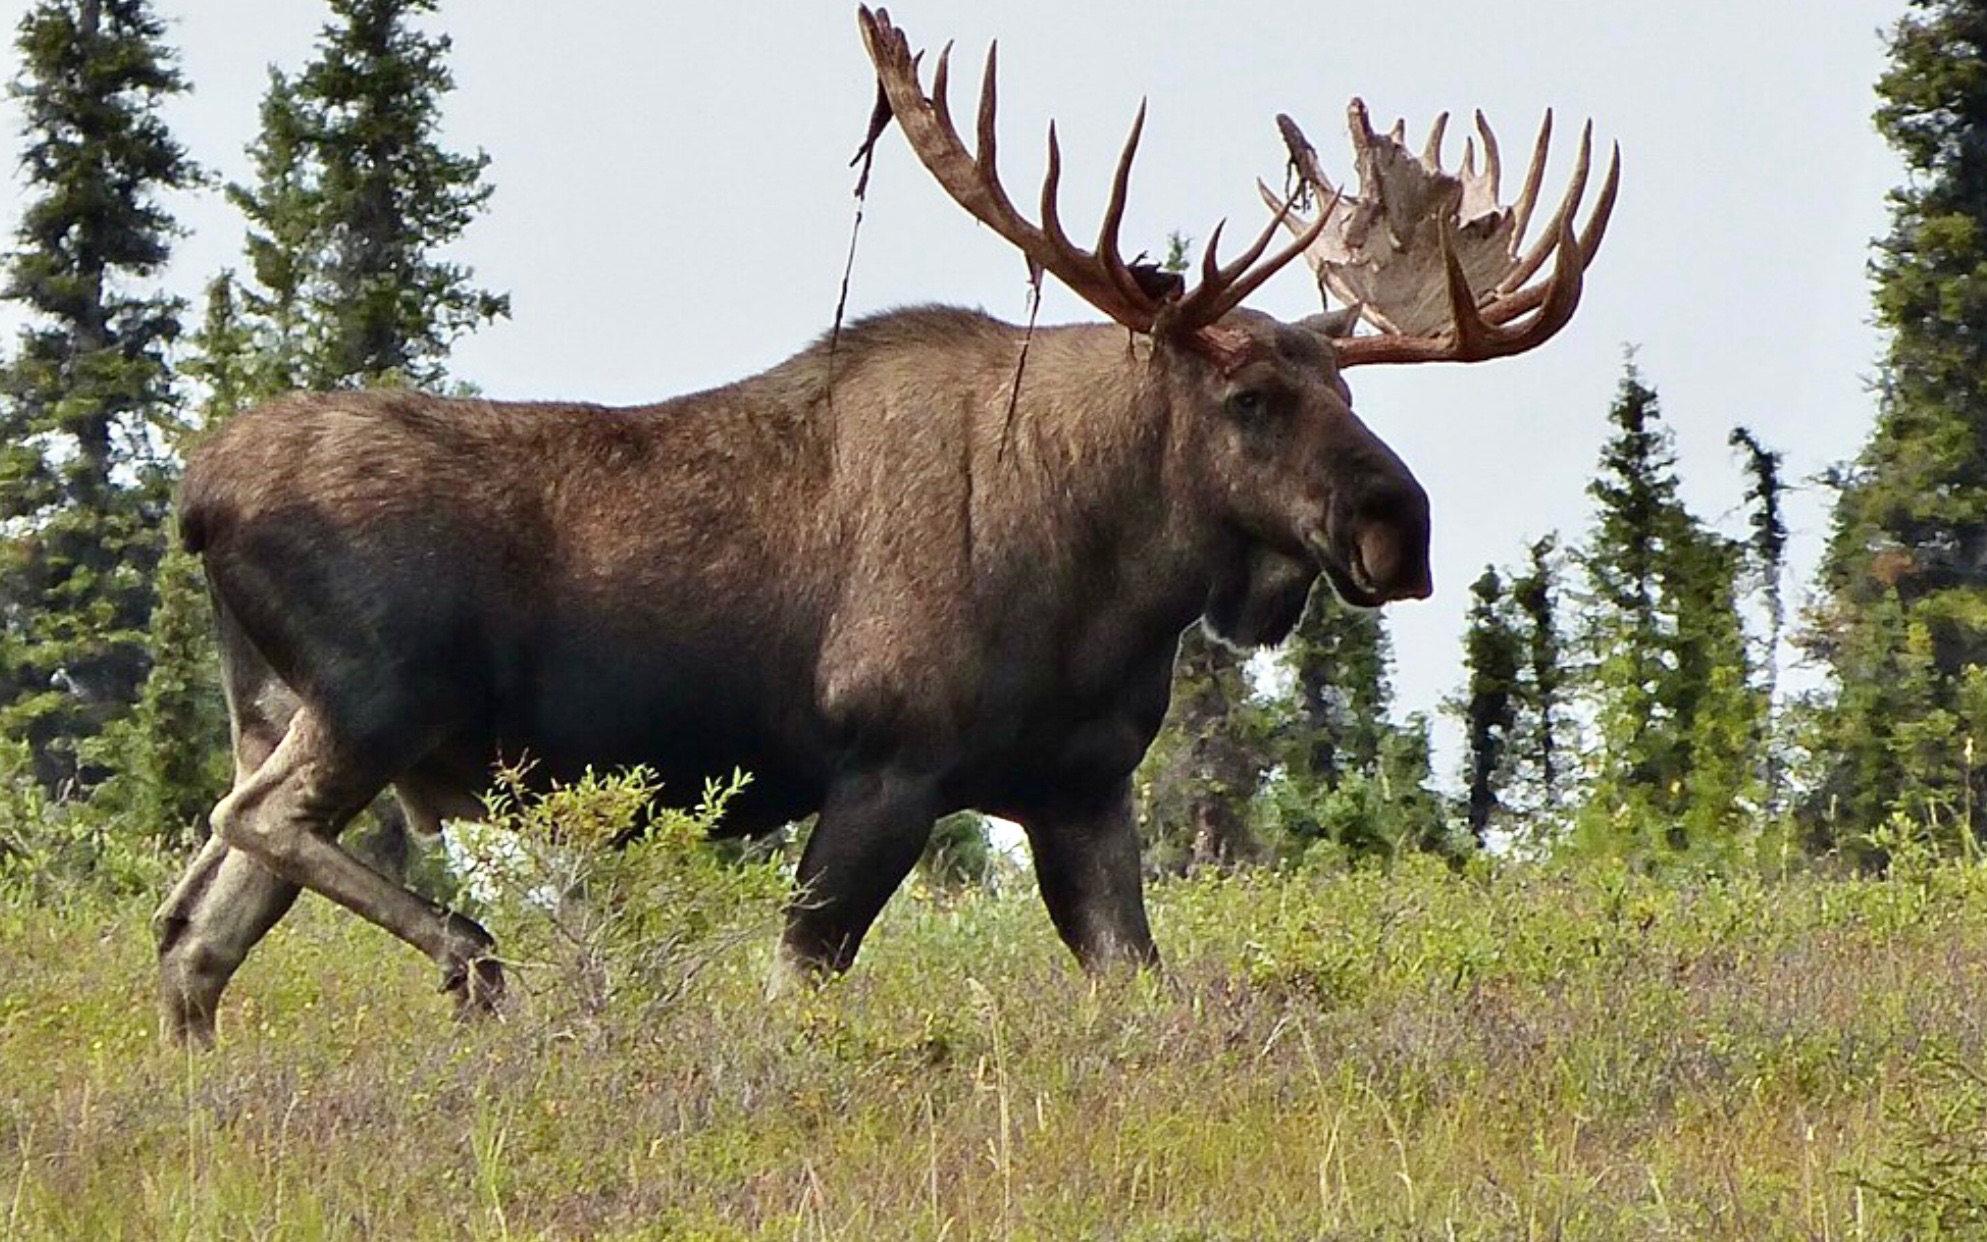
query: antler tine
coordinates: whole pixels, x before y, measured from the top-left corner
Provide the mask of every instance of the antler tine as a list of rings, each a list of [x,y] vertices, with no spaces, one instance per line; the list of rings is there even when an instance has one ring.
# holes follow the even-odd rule
[[[997,184],[996,158],[997,136],[995,123],[997,100],[997,58],[998,40],[989,43],[983,69],[981,91],[976,117],[976,163],[991,182]]]
[[[1010,198],[999,179],[995,165],[995,138],[993,120],[995,101],[995,73],[998,43],[990,43],[984,67],[981,93],[976,122],[976,149],[972,162],[982,177],[981,188],[989,201],[989,207],[1002,216],[1019,220]],[[960,152],[964,150],[951,119],[949,107],[949,57],[953,46],[949,41],[942,49],[935,69],[930,104],[936,120]],[[911,72],[915,81],[917,58],[911,59]],[[988,222],[1000,233],[1000,226]]]
[[[1618,141],[1611,144],[1609,170],[1587,225],[1582,229],[1579,240],[1584,266],[1592,262],[1602,241],[1617,198],[1620,174],[1620,147]]]
[[[1438,115],[1431,127],[1430,133],[1425,145],[1422,159],[1424,164],[1432,168],[1440,168],[1442,146],[1450,114],[1446,111]]]
[[[1475,111],[1476,127],[1483,142],[1490,195],[1493,201],[1497,199],[1501,191],[1501,156],[1497,140],[1481,109]]]
[[[1226,219],[1217,222],[1211,231],[1204,247],[1200,266],[1203,285],[1213,284],[1223,274],[1217,257],[1220,240],[1226,224]]]
[[[1047,145],[1047,167],[1041,191],[1042,228],[1052,244],[1059,250],[1073,252],[1077,249],[1067,236],[1060,221],[1058,199],[1061,171],[1061,155],[1055,122],[1051,119],[1048,126]]]
[[[1094,307],[1132,330],[1187,340],[1208,357],[1223,362],[1233,359],[1236,342],[1214,326],[1216,321],[1323,232],[1325,217],[1305,232],[1298,244],[1264,261],[1263,256],[1282,221],[1281,213],[1234,264],[1218,265],[1212,246],[1202,265],[1203,283],[1184,297],[1178,296],[1178,281],[1156,281],[1126,262],[1120,252],[1120,232],[1127,204],[1129,180],[1147,114],[1142,101],[1116,165],[1095,251],[1083,251],[1070,242],[1060,218],[1058,200],[1062,170],[1059,138],[1050,126],[1048,169],[1042,185],[1040,226],[1031,223],[1016,211],[997,175],[997,51],[989,48],[976,118],[977,153],[968,154],[951,119],[945,91],[949,81],[949,47],[939,56],[931,95],[926,95],[906,36],[891,23],[887,11],[861,6],[857,16],[888,105],[922,164],[959,205],[1022,251],[1034,271],[1047,270]]]
[[[1316,220],[1296,231],[1295,240],[1258,267],[1257,262],[1292,212],[1290,204],[1286,203],[1252,243],[1233,263],[1216,269],[1216,250],[1225,220],[1212,230],[1203,255],[1201,283],[1181,301],[1174,313],[1180,319],[1197,323],[1211,323],[1233,309],[1284,266],[1305,252],[1322,234],[1343,191],[1335,192],[1331,201],[1324,204]]]
[[[956,134],[956,128],[951,117],[949,107],[949,58],[954,45],[950,40],[941,49],[935,68],[932,89],[929,99],[938,127],[946,134]],[[914,76],[921,56],[912,58],[912,71]]]
[[[1512,247],[1522,246],[1542,186],[1553,126],[1553,111],[1546,108],[1534,145],[1532,156],[1519,197],[1513,208]]]
[[[1572,219],[1584,194],[1591,167],[1592,124],[1591,119],[1584,125],[1573,172],[1566,192],[1546,231],[1498,286],[1498,292],[1505,293],[1519,288],[1535,274],[1558,244],[1562,233],[1561,224]]]
[[[1142,99],[1114,172],[1111,191],[1101,225],[1096,253],[1106,275],[1121,293],[1134,298],[1144,296],[1119,252],[1119,234],[1128,194],[1129,175],[1141,136],[1147,109],[1146,102]]]

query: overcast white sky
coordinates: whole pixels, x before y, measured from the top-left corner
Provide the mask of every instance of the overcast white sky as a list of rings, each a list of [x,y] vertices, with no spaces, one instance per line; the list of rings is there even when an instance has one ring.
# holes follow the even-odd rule
[[[1870,125],[1885,30],[1904,10],[1901,0],[1676,0],[1668,4],[1438,0],[1378,7],[1325,0],[1257,0],[1250,4],[908,0],[891,8],[916,45],[958,40],[963,97],[989,37],[1002,40],[1002,170],[1014,188],[1038,183],[1047,117],[1056,116],[1065,154],[1064,217],[1080,237],[1100,210],[1110,165],[1140,97],[1152,104],[1127,218],[1127,250],[1159,246],[1169,229],[1200,237],[1223,216],[1241,237],[1261,218],[1254,178],[1278,179],[1284,158],[1272,116],[1286,110],[1303,122],[1333,172],[1351,171],[1342,118],[1348,96],[1363,94],[1379,119],[1406,116],[1417,140],[1437,111],[1483,108],[1512,152],[1523,153],[1545,106],[1561,119],[1549,194],[1560,184],[1582,116],[1625,153],[1621,202],[1575,323],[1537,354],[1483,365],[1361,369],[1350,375],[1361,415],[1415,468],[1434,500],[1437,597],[1391,609],[1401,708],[1431,709],[1458,684],[1467,587],[1486,562],[1515,563],[1526,541],[1553,530],[1575,537],[1588,522],[1587,484],[1628,345],[1660,395],[1679,442],[1686,495],[1700,513],[1738,532],[1741,480],[1724,438],[1741,421],[1784,452],[1797,481],[1855,453],[1872,417],[1868,382],[1882,346],[1868,310],[1867,243],[1885,227],[1884,193],[1902,173]],[[850,156],[863,132],[874,88],[849,3],[661,4],[631,0],[453,0],[438,22],[456,41],[445,141],[489,153],[496,197],[459,249],[486,286],[511,292],[515,317],[461,343],[454,370],[493,396],[640,402],[725,382],[779,361],[829,326],[852,213]],[[1026,314],[1023,266],[1009,248],[942,197],[893,132],[880,149],[850,298],[852,314],[923,301],[957,302],[1016,319]],[[194,156],[225,179],[242,179],[268,65],[301,66],[326,13],[306,0],[160,0],[195,93],[173,104],[169,119]],[[214,191],[172,204],[186,230],[169,283],[191,299],[216,268],[239,262],[242,224]],[[1290,319],[1318,308],[1301,264],[1271,281],[1250,305]],[[1798,571],[1810,571],[1826,528],[1825,497],[1810,487],[1793,505]],[[18,167],[19,111],[0,104],[0,160]],[[1046,296],[1044,322],[1097,317],[1058,287]],[[9,38],[0,69],[18,72],[10,37],[25,0],[0,0]],[[18,194],[0,200],[0,223],[12,237]]]

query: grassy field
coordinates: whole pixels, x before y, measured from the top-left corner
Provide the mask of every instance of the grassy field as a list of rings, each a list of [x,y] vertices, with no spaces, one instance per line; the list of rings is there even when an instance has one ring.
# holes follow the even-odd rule
[[[194,1056],[160,1047],[153,1030],[147,901],[0,907],[0,1232],[11,1238],[1531,1239],[1882,1239],[1987,1235],[1987,1048],[1987,871],[1957,864],[1909,867],[1885,882],[1818,878],[1657,883],[1620,872],[1485,868],[1463,877],[1416,863],[1385,874],[1255,875],[1160,885],[1153,914],[1173,966],[1167,978],[1088,982],[1074,973],[1025,883],[1006,896],[898,897],[852,976],[819,991],[763,998],[771,930],[678,958],[704,968],[669,987],[595,1003],[548,965],[522,970],[519,1000],[504,1022],[455,1026],[428,964],[381,934],[309,899],[251,960],[227,998],[218,1052]]]

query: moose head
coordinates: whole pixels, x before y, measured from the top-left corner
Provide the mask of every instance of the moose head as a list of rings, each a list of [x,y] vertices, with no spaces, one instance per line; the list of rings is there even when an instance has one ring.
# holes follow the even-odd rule
[[[996,173],[996,50],[989,48],[976,117],[977,150],[969,154],[952,120],[948,100],[950,46],[939,53],[929,93],[919,80],[919,58],[885,11],[862,8],[858,19],[888,107],[924,166],[957,203],[1021,251],[1035,279],[1045,271],[1149,345],[1149,371],[1182,466],[1212,521],[1235,532],[1246,568],[1216,575],[1205,616],[1218,633],[1245,643],[1276,641],[1295,623],[1313,575],[1321,571],[1341,599],[1365,607],[1430,595],[1428,498],[1408,468],[1356,417],[1342,371],[1363,364],[1486,360],[1536,349],[1568,323],[1579,301],[1584,271],[1598,250],[1618,189],[1618,150],[1594,210],[1577,237],[1573,227],[1591,163],[1591,125],[1583,135],[1571,185],[1540,240],[1527,249],[1522,242],[1540,189],[1551,132],[1549,112],[1516,205],[1499,203],[1501,164],[1494,132],[1478,114],[1486,166],[1479,172],[1472,139],[1457,173],[1440,163],[1446,116],[1438,120],[1419,158],[1403,146],[1404,128],[1376,134],[1360,100],[1350,106],[1360,191],[1334,188],[1296,122],[1279,115],[1297,185],[1287,199],[1261,186],[1273,218],[1236,259],[1219,261],[1220,225],[1209,234],[1195,282],[1121,258],[1119,237],[1130,174],[1146,115],[1142,104],[1118,159],[1097,243],[1087,251],[1070,242],[1057,209],[1063,161],[1052,121],[1037,225],[1017,209]],[[1325,312],[1288,324],[1239,307],[1264,281],[1301,254],[1311,263],[1328,304]],[[1287,227],[1294,239],[1272,254],[1274,236]],[[1547,278],[1528,284],[1550,260]]]

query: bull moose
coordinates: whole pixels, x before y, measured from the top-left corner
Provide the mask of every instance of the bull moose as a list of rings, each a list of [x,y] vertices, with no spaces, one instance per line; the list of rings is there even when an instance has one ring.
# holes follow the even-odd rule
[[[1295,124],[1282,123],[1309,194],[1284,203],[1247,251],[1224,266],[1211,237],[1193,288],[1122,259],[1117,238],[1143,113],[1122,150],[1095,250],[1074,246],[1056,214],[1060,159],[1052,126],[1038,224],[1015,209],[994,171],[995,65],[990,51],[971,155],[949,118],[944,54],[927,95],[906,39],[882,10],[858,18],[889,111],[923,165],[960,205],[1114,322],[1032,329],[952,307],[918,307],[865,318],[763,373],[724,387],[639,408],[503,403],[392,391],[295,394],[234,418],[191,456],[179,501],[182,540],[202,558],[216,613],[236,772],[206,845],[155,916],[165,1030],[183,1040],[211,1041],[218,998],[243,958],[307,887],[429,954],[464,1012],[492,1006],[504,982],[485,929],[373,871],[337,844],[347,821],[390,785],[419,827],[477,814],[496,758],[528,753],[551,780],[595,767],[647,764],[676,792],[737,766],[754,774],[726,829],[756,834],[816,811],[781,943],[782,960],[801,970],[842,970],[944,813],[976,807],[1022,824],[1049,916],[1084,968],[1158,960],[1145,915],[1128,779],[1162,722],[1179,635],[1195,619],[1241,647],[1278,642],[1294,625],[1317,576],[1361,608],[1430,594],[1428,499],[1407,466],[1354,415],[1341,371],[1357,364],[1493,358],[1534,348],[1568,322],[1615,197],[1619,153],[1584,230],[1572,225],[1587,180],[1588,139],[1564,202],[1537,245],[1519,253],[1547,150],[1544,129],[1517,205],[1499,206],[1496,140],[1478,117],[1487,168],[1441,169],[1439,131],[1420,159],[1353,110],[1361,193],[1330,189]],[[1301,253],[1348,307],[1288,324],[1238,308],[1246,296]]]

